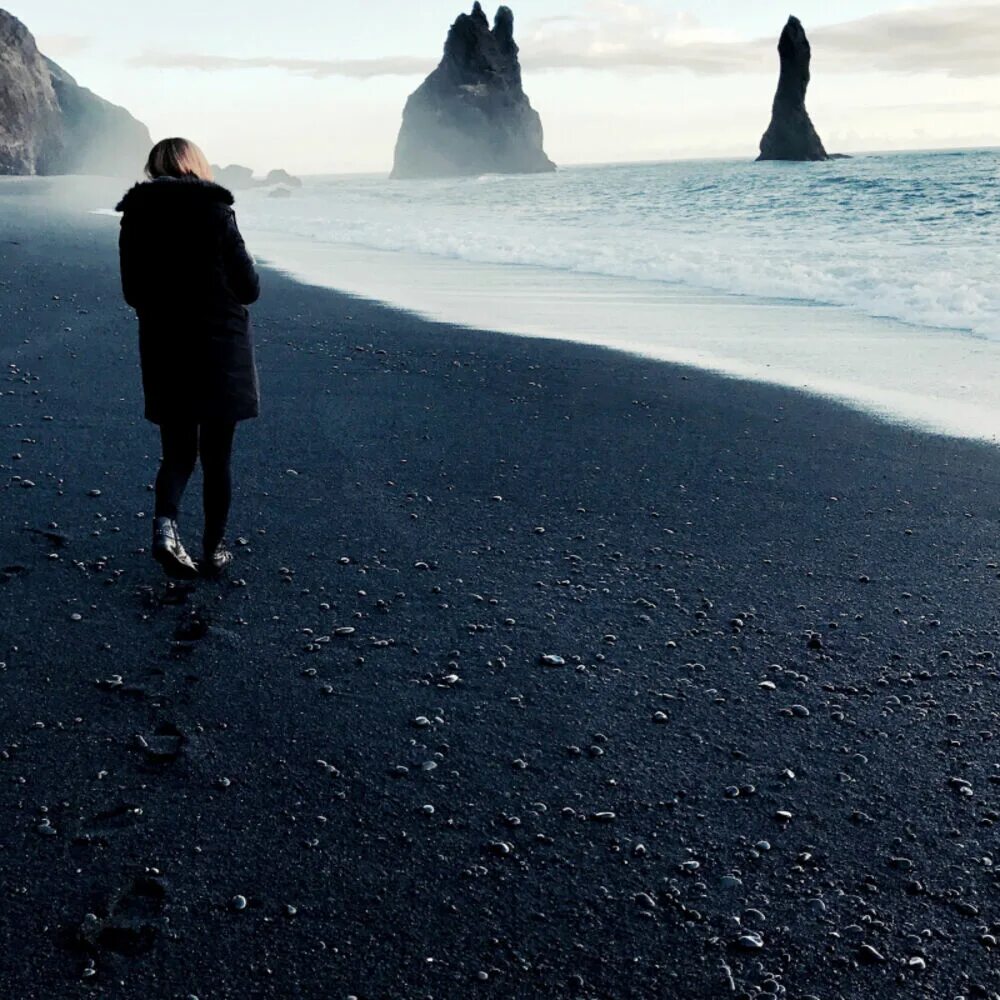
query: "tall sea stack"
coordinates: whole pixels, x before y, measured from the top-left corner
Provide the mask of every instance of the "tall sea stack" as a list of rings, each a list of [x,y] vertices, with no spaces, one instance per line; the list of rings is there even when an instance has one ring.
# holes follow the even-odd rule
[[[39,52],[33,36],[17,18],[0,9],[0,174],[18,175],[80,173],[133,176],[139,172],[152,144],[148,129],[124,109],[111,104],[78,84],[69,74]]]
[[[814,161],[830,159],[806,110],[805,99],[810,77],[811,47],[800,21],[792,15],[788,21],[780,37],[778,48],[781,66],[778,88],[774,99],[771,124],[761,140],[759,161],[771,160]]]
[[[542,123],[523,91],[518,47],[513,38],[513,14],[507,6],[499,7],[492,30],[478,0],[470,14],[461,14],[450,29],[440,65],[407,100],[395,153],[392,178],[417,178],[479,175],[489,173],[535,173],[555,170],[555,165],[544,153]]]

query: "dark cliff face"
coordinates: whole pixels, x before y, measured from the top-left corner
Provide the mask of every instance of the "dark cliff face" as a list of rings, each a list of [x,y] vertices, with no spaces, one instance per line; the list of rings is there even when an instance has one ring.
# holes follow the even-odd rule
[[[790,17],[782,33],[778,48],[781,64],[780,78],[774,101],[770,126],[761,141],[759,160],[780,160],[813,161],[830,159],[806,110],[805,99],[810,77],[811,46],[798,18]]]
[[[523,91],[518,47],[514,40],[512,11],[504,6],[498,10],[492,30],[479,2],[470,14],[460,15],[449,31],[441,64],[408,99],[396,148],[393,178],[410,178],[473,175],[488,173],[529,173],[555,170],[555,164],[544,154],[542,122]]]
[[[60,115],[58,104],[47,68],[31,34],[21,22],[5,11],[0,10],[0,174],[30,174],[46,172],[54,165],[61,150]]]
[[[63,151],[57,162],[57,173],[110,175],[139,174],[152,145],[148,129],[125,109],[109,102],[83,87],[51,60],[45,59],[59,106],[62,120]]]
[[[152,144],[148,130],[125,110],[106,101],[76,83],[71,76],[40,53],[30,32],[18,19],[0,9],[0,174],[40,174],[85,173],[125,176],[138,175]]]

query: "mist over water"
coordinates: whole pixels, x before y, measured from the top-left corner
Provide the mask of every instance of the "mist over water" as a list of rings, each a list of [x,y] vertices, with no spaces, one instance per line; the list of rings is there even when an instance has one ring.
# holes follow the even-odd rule
[[[383,177],[313,178],[294,199],[268,201],[261,192],[241,195],[241,211],[255,229],[320,241],[382,250],[405,251],[479,263],[512,264],[665,283],[733,294],[845,306],[866,315],[1000,339],[1000,269],[995,265],[1000,238],[1000,150],[863,156],[852,160],[802,164],[708,161],[563,169],[558,174],[388,183]]]

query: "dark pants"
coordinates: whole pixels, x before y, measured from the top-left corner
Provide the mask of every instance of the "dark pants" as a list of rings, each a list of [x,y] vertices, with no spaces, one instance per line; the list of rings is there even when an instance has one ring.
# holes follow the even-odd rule
[[[155,516],[177,520],[182,496],[200,456],[203,471],[205,528],[203,538],[206,549],[214,549],[224,538],[231,501],[232,487],[230,464],[235,425],[231,423],[165,423],[160,426],[163,456],[155,487],[156,493]]]

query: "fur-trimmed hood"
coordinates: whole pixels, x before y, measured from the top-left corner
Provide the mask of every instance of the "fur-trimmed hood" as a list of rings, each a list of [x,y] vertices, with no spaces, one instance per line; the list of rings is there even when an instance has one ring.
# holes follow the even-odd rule
[[[218,184],[193,177],[176,178],[162,177],[152,180],[138,183],[128,190],[116,207],[116,211],[121,212],[137,208],[150,208],[155,206],[156,211],[180,201],[190,205],[195,199],[208,203],[218,203],[228,207],[233,205],[235,200],[233,194],[227,189]]]

